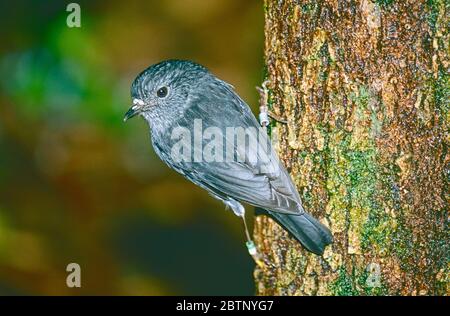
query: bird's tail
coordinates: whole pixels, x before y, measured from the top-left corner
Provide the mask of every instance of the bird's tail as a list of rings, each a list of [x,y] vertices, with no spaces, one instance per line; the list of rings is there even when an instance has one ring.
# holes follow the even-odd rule
[[[305,212],[301,215],[290,215],[269,211],[268,213],[280,224],[285,228],[308,250],[318,255],[322,255],[326,246],[332,243],[333,239],[330,230],[311,215]]]

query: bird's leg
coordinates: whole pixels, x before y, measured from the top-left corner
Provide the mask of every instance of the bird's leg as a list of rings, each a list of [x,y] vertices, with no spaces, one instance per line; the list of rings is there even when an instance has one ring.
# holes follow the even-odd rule
[[[253,241],[251,239],[249,231],[247,227],[245,216],[246,215],[241,215],[243,216],[239,216],[242,218],[244,227],[245,233],[247,239],[247,243],[253,243]]]
[[[261,256],[258,252],[255,244],[251,238],[247,226],[245,217],[244,213],[241,217],[243,221],[246,236],[247,240],[246,245],[249,253],[252,257],[257,265],[261,267],[263,266],[263,262],[262,261]]]
[[[259,120],[260,124],[265,130],[269,123],[269,119],[268,112],[269,112],[268,105],[268,93],[267,84],[270,82],[267,80],[262,83],[261,87],[256,87],[256,88],[260,95],[260,100],[259,105],[260,103],[259,112]]]
[[[269,110],[268,105],[268,90],[267,85],[269,82],[269,80],[267,80],[262,83],[261,87],[256,87],[256,88],[260,95],[259,120],[261,125],[265,130],[269,123],[269,117],[280,123],[285,124],[289,123],[284,119]]]
[[[226,206],[231,208],[234,213],[243,220],[246,238],[247,240],[246,245],[249,253],[252,257],[257,265],[261,267],[263,266],[263,262],[262,262],[260,254],[258,252],[255,244],[251,238],[250,235],[247,225],[245,217],[245,208],[238,202],[234,200],[230,199],[231,200],[224,201],[224,202]]]

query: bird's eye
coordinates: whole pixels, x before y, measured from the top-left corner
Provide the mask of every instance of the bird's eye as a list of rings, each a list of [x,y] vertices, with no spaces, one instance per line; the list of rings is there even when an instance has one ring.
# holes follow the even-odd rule
[[[159,98],[163,98],[167,96],[168,92],[168,88],[164,86],[164,87],[159,88],[156,93]]]

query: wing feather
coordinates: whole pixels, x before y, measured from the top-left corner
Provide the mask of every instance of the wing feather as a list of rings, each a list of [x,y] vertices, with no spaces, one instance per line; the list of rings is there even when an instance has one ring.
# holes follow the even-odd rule
[[[210,85],[198,85],[205,87],[206,91],[201,91],[195,95],[190,96],[189,103],[183,116],[177,120],[176,125],[185,127],[192,131],[194,119],[202,119],[203,128],[214,126],[222,130],[222,135],[226,135],[226,127],[252,127],[249,132],[249,137],[266,137],[256,142],[246,142],[245,146],[240,146],[233,140],[225,138],[224,145],[224,151],[231,148],[236,156],[236,161],[212,162],[174,161],[174,159],[165,153],[170,152],[170,148],[161,148],[171,143],[154,144],[156,151],[168,165],[184,175],[190,180],[208,191],[214,196],[223,200],[231,198],[245,202],[272,211],[290,214],[299,214],[303,212],[299,195],[289,175],[279,161],[267,137],[249,108],[229,86],[223,85],[218,79]],[[203,140],[201,144],[203,149],[207,141]]]

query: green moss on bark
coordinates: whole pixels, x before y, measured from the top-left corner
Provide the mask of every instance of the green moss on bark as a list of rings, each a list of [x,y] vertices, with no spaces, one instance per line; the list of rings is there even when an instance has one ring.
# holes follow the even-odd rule
[[[299,190],[305,209],[331,228],[335,244],[327,248],[322,258],[306,252],[282,229],[268,218],[258,218],[255,227],[255,238],[266,265],[255,271],[259,294],[320,295],[448,294],[449,273],[448,262],[449,255],[448,210],[448,177],[449,81],[448,32],[445,28],[448,12],[442,1],[404,3],[399,1],[355,2],[314,1],[301,3],[286,0],[279,2],[265,1],[266,29],[266,60],[270,94],[270,108],[277,114],[288,119],[288,125],[271,123],[272,133],[278,137],[276,148]],[[370,282],[374,275],[373,266],[380,278],[375,285]]]

